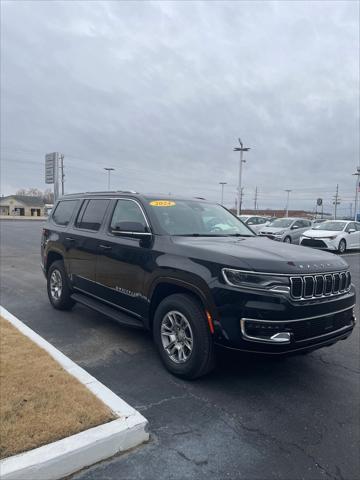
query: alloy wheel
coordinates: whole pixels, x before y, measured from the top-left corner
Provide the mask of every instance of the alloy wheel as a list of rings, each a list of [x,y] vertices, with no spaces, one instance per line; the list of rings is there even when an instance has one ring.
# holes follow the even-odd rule
[[[56,269],[55,268],[51,274],[50,281],[50,291],[51,295],[54,300],[59,300],[61,297],[63,285],[62,282],[62,277],[60,271]]]
[[[171,360],[175,363],[185,363],[189,358],[193,350],[193,333],[189,322],[185,316],[179,311],[169,311],[163,318],[161,324],[161,336],[162,346]]]

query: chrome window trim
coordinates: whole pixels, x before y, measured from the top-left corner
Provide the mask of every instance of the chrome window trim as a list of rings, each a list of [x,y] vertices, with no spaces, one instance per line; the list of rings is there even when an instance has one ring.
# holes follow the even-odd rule
[[[149,230],[149,232],[144,232],[139,234],[150,235],[154,234],[153,233],[150,224],[148,220],[144,209],[140,202],[137,200],[132,198],[122,197],[116,197],[111,199],[115,200],[115,204],[110,217],[108,227],[106,232],[112,236],[121,236],[120,234],[118,235],[113,234],[111,228],[111,222],[117,205],[118,201],[131,201],[138,205],[139,208],[143,215],[146,225]],[[134,232],[127,231],[123,233],[131,234],[134,234],[135,232]]]

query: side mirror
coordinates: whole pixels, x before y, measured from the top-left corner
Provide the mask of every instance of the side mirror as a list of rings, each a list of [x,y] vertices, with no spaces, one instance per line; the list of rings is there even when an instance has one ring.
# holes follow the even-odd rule
[[[114,225],[116,226],[111,231],[114,235],[131,237],[136,238],[140,238],[140,239],[151,236],[151,234],[148,230],[142,223],[138,222],[120,222]]]
[[[356,231],[356,230],[352,228],[350,229],[349,229],[348,233],[350,234],[351,233],[355,233]]]
[[[291,230],[294,230],[300,228],[298,225],[293,225],[291,228]]]

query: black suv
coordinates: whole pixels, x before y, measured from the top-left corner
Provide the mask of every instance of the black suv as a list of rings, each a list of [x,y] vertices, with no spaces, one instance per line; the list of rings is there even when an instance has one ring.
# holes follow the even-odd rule
[[[273,354],[304,352],[330,344],[349,336],[355,324],[354,310],[355,296],[347,263],[339,256],[295,245],[280,244],[267,238],[257,236],[233,214],[222,206],[200,199],[140,195],[134,192],[102,192],[67,195],[58,201],[43,231],[41,246],[43,270],[47,278],[48,297],[56,309],[70,309],[76,301],[127,325],[151,330],[162,360],[171,372],[185,378],[193,378],[203,375],[214,366],[214,344],[243,351]]]

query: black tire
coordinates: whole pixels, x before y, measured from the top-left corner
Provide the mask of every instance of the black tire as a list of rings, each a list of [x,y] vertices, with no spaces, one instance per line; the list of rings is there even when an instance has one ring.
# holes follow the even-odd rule
[[[50,302],[55,309],[62,310],[70,310],[74,306],[75,302],[71,298],[71,291],[69,287],[68,281],[64,266],[63,261],[60,260],[53,262],[49,268],[47,275],[47,289],[48,295]],[[55,287],[54,278],[59,275],[61,279],[61,287],[58,291],[58,297],[56,296],[54,291]]]
[[[286,236],[283,241],[285,243],[291,244],[292,243],[291,238],[290,236]]]
[[[338,246],[338,251],[340,254],[344,254],[346,251],[346,241],[345,239],[341,239]]]
[[[155,313],[153,325],[153,332],[154,340],[163,363],[168,370],[175,375],[187,379],[195,379],[208,373],[215,367],[214,348],[212,336],[205,314],[204,309],[198,300],[189,294],[174,294],[162,300]],[[161,329],[166,322],[167,314],[171,312],[178,312],[180,320],[182,315],[191,327],[190,332],[192,340],[192,349],[190,354],[188,350],[188,358],[181,363],[177,363],[173,360],[163,344]]]

